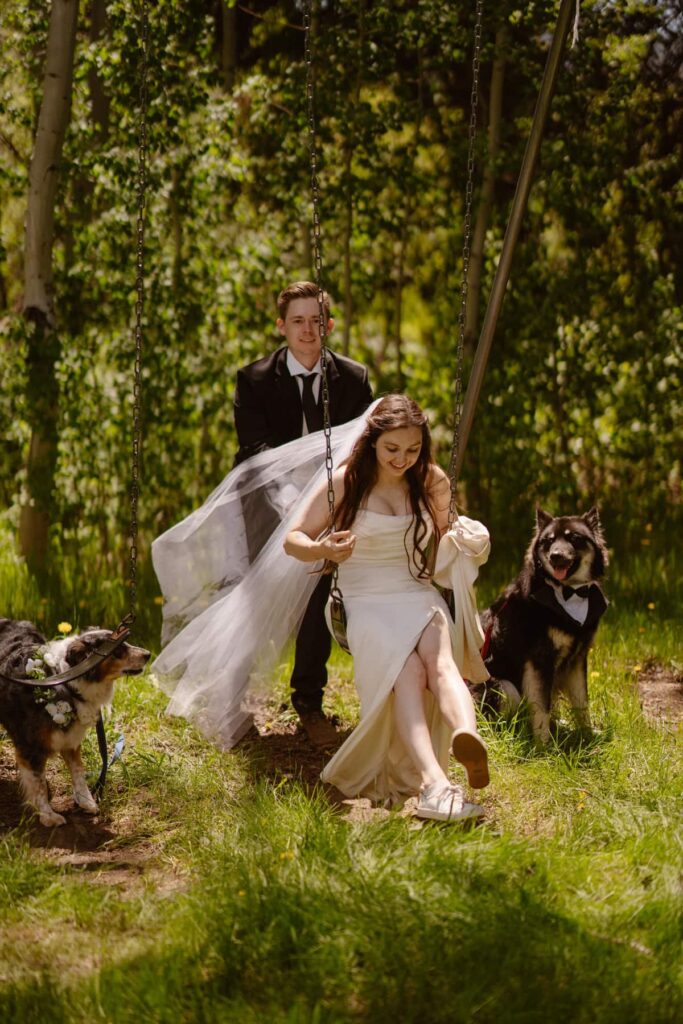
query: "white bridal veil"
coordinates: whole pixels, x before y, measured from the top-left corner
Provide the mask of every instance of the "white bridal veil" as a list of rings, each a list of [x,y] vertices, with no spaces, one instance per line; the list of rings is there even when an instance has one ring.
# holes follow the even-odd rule
[[[199,508],[152,543],[152,559],[164,598],[162,641],[165,645],[152,667],[161,688],[171,696],[167,712],[190,719],[210,738],[225,750],[235,744],[251,725],[251,716],[240,707],[251,679],[272,670],[289,638],[295,634],[319,576],[315,571],[322,563],[304,563],[286,555],[282,545],[295,514],[326,478],[324,434],[318,432],[256,455],[233,469]],[[363,416],[332,429],[332,454],[335,468],[349,454],[375,402]]]

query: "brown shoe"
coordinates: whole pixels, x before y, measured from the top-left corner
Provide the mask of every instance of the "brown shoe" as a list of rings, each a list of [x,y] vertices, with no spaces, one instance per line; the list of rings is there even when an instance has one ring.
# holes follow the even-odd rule
[[[299,714],[300,723],[310,743],[318,749],[325,749],[336,745],[339,738],[336,730],[331,720],[321,711],[310,711]]]
[[[452,752],[454,756],[464,767],[466,771],[469,785],[474,789],[485,788],[489,783],[489,774],[487,756],[487,749],[481,737],[476,733],[464,728],[455,731],[452,740]]]

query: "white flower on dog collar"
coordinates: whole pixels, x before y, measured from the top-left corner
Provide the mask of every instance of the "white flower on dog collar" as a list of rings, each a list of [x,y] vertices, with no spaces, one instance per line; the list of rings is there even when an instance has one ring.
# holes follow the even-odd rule
[[[44,679],[46,675],[45,668],[45,664],[42,657],[37,656],[34,658],[29,658],[26,663],[26,678]]]
[[[78,717],[75,708],[66,700],[52,701],[48,692],[37,684],[33,692],[35,703],[43,708],[51,717],[54,723],[64,728],[68,727]],[[25,672],[28,678],[32,678],[39,682],[45,679],[48,674],[45,670],[46,665],[55,668],[54,657],[42,647],[36,650],[32,658],[27,659]]]
[[[66,701],[58,701],[45,704],[45,709],[57,725],[69,725],[75,716],[74,708]]]

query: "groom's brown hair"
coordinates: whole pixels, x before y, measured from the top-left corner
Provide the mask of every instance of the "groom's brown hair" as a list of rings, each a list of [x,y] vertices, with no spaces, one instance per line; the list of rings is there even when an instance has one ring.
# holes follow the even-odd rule
[[[291,301],[304,298],[313,298],[317,299],[319,294],[317,285],[309,281],[299,281],[291,284],[281,291],[277,300],[278,313],[281,320],[285,320],[288,308]],[[326,321],[330,319],[330,298],[327,292],[323,292],[323,305]]]

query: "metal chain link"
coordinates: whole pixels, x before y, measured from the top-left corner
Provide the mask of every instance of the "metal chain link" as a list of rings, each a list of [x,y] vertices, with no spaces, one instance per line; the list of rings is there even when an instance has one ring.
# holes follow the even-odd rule
[[[137,200],[136,278],[135,287],[136,293],[134,338],[135,346],[133,400],[129,535],[130,541],[129,564],[129,619],[131,623],[135,620],[137,605],[138,509],[140,466],[141,422],[141,377],[142,329],[144,294],[144,250],[147,172],[146,158],[147,150],[147,82],[149,25],[147,0],[141,0],[140,14],[141,18],[139,82],[138,157],[136,193]]]
[[[455,392],[454,401],[454,432],[448,472],[450,480],[450,497],[448,517],[448,529],[452,527],[456,517],[456,497],[457,481],[455,469],[459,451],[460,431],[463,403],[464,350],[471,230],[471,222],[477,126],[477,113],[479,93],[479,78],[483,4],[483,0],[477,0],[476,9],[472,66],[472,83],[470,101],[470,115],[467,166],[467,176],[464,207],[462,260],[462,270],[460,288],[460,307],[458,317],[458,338],[456,358]]]
[[[333,465],[331,445],[331,425],[329,411],[329,390],[327,370],[327,318],[325,310],[325,296],[323,284],[323,267],[320,210],[320,191],[318,179],[318,160],[315,109],[315,76],[311,42],[312,0],[304,0],[303,9],[304,31],[304,56],[306,68],[306,83],[308,138],[308,144],[310,160],[310,182],[313,216],[313,233],[315,282],[318,290],[319,324],[321,343],[321,392],[323,412],[323,426],[325,441],[325,463],[327,472],[328,492],[329,529],[334,531],[335,511],[335,498],[333,480]]]

